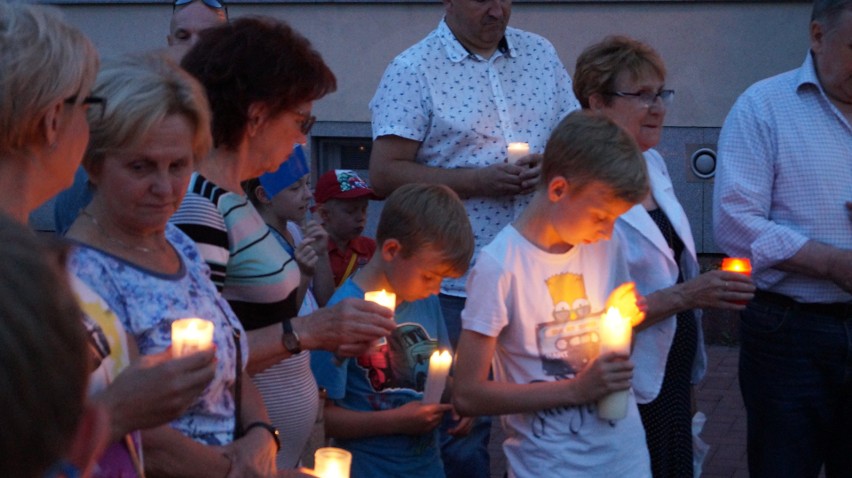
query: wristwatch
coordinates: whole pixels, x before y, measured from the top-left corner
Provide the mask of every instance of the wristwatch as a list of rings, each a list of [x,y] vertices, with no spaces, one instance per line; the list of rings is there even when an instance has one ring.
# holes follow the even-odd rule
[[[295,355],[301,353],[301,347],[300,340],[297,333],[293,329],[291,322],[291,318],[287,318],[282,321],[283,334],[282,337],[282,343],[284,347],[290,354]]]
[[[280,451],[281,447],[280,435],[278,429],[269,423],[258,421],[250,424],[243,428],[243,436],[245,436],[251,429],[256,428],[262,428],[269,432],[274,441],[276,445],[277,449],[276,451]]]

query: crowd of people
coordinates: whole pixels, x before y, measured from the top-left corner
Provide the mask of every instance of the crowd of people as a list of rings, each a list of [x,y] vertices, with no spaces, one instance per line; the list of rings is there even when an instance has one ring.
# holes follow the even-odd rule
[[[666,65],[651,45],[623,36],[609,36],[583,50],[570,77],[551,44],[539,35],[509,27],[511,0],[444,0],[444,17],[434,31],[391,61],[369,105],[372,116],[371,186],[352,170],[327,170],[310,190],[311,167],[302,148],[314,123],[313,104],[338,88],[336,77],[307,39],[282,20],[264,17],[230,18],[222,0],[175,0],[167,49],[101,60],[91,41],[50,7],[0,1],[0,406],[0,474],[11,477],[311,477],[301,460],[320,416],[329,442],[352,453],[352,477],[489,477],[490,417],[499,417],[507,436],[503,445],[510,477],[607,476],[677,478],[693,476],[694,387],[707,369],[701,318],[704,307],[742,311],[740,382],[748,416],[748,470],[753,477],[849,477],[852,470],[852,227],[852,0],[814,0],[809,50],[802,67],[755,84],[739,98],[722,127],[714,202],[715,238],[728,255],[751,258],[755,272],[700,271],[693,235],[657,145],[675,92],[666,88]],[[172,345],[172,324],[193,316],[214,323],[212,347],[183,354]],[[632,333],[632,350],[603,350],[599,325],[612,310],[622,315]],[[456,352],[443,395],[430,398],[431,355],[442,350]],[[38,235],[26,227],[31,212],[55,196],[56,236]],[[384,200],[375,239],[363,236],[368,200]],[[626,392],[622,418],[608,417],[600,400]],[[526,141],[530,152],[510,162],[506,145]],[[388,305],[364,300],[370,291],[395,293]]]

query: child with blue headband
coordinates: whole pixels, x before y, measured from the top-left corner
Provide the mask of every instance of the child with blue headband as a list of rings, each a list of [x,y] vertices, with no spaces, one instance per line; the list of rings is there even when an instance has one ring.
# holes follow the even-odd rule
[[[298,263],[301,275],[301,283],[298,295],[301,306],[300,315],[308,314],[320,307],[324,306],[334,291],[333,277],[330,265],[327,246],[328,234],[320,223],[307,217],[312,197],[309,181],[309,166],[301,145],[297,145],[289,159],[282,164],[276,172],[266,173],[259,178],[245,182],[244,188],[249,198],[256,207],[274,235],[285,249]]]

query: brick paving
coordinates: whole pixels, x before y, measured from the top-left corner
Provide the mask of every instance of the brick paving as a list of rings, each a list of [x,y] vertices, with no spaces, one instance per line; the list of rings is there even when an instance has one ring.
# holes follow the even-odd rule
[[[708,372],[697,390],[697,408],[708,417],[700,437],[711,447],[703,465],[702,478],[748,478],[746,458],[746,418],[739,389],[737,372],[739,348],[721,345],[708,345]],[[503,437],[499,423],[496,419],[492,428],[491,455],[491,478],[503,478],[505,471],[505,458],[500,447]]]

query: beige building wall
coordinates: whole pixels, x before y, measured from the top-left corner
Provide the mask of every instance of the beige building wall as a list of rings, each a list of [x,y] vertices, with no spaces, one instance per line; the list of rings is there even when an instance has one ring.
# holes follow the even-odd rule
[[[513,6],[511,25],[543,35],[553,42],[569,72],[573,72],[574,61],[583,48],[608,34],[623,33],[648,42],[659,50],[669,68],[668,84],[677,91],[675,103],[667,117],[667,126],[692,127],[720,127],[731,104],[743,89],[758,79],[796,67],[801,63],[808,48],[807,26],[810,10],[810,2],[609,2],[563,2],[517,3]],[[288,21],[312,41],[339,77],[339,91],[316,104],[317,117],[326,121],[369,121],[368,103],[387,64],[394,56],[432,30],[441,19],[443,6],[436,2],[367,3],[230,3],[231,17],[252,14],[270,15]],[[60,5],[70,20],[90,36],[104,55],[164,47],[171,9],[165,2],[142,4],[105,3],[95,4],[71,1]]]
[[[510,25],[543,35],[554,44],[569,73],[582,49],[610,34],[626,34],[650,43],[660,52],[668,67],[667,85],[676,90],[675,101],[668,111],[664,136],[657,148],[666,160],[678,196],[688,214],[699,252],[718,253],[712,234],[712,179],[700,179],[691,171],[692,157],[702,146],[714,150],[724,118],[740,93],[755,81],[800,66],[808,50],[808,24],[811,6],[810,1],[668,1],[646,2],[631,0],[571,1],[547,0],[539,2],[515,2]],[[312,41],[338,77],[339,90],[318,102],[313,109],[319,120],[315,127],[311,147],[316,171],[338,166],[342,156],[359,158],[349,166],[367,175],[365,153],[369,148],[370,114],[367,106],[386,66],[393,57],[434,29],[442,17],[443,7],[439,1],[422,2],[407,0],[370,3],[354,0],[323,2],[303,0],[298,3],[258,0],[255,4],[236,0],[229,2],[231,17],[253,14],[269,15],[288,21]],[[55,0],[70,20],[90,36],[104,56],[165,47],[171,10],[170,2],[143,0],[91,0],[85,3],[73,0]],[[354,137],[347,150],[321,143],[325,138]],[[374,202],[369,213],[368,235],[375,226],[381,205]]]

